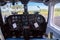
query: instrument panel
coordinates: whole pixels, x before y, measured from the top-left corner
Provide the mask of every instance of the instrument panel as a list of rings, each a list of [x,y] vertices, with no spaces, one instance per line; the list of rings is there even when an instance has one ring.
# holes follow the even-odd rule
[[[30,14],[24,15],[26,14],[23,14],[19,15],[11,15],[7,17],[5,21],[6,23],[6,25],[9,25],[5,27],[7,28],[3,31],[7,30],[5,31],[9,32],[10,30],[10,33],[6,35],[11,35],[11,36],[15,35],[16,37],[20,36],[26,36],[28,34],[33,36],[39,35],[43,35],[43,33],[44,33],[46,29],[45,30],[46,26],[46,22],[45,19],[42,15],[36,14],[38,15],[34,14]],[[8,27],[8,31],[7,29]],[[18,32],[18,36],[17,35]],[[17,33],[16,34],[16,32],[17,32]],[[4,33],[4,35],[5,35],[5,34]],[[37,35],[35,35],[35,34],[36,34]]]
[[[20,26],[27,26],[34,25],[34,23],[37,23],[39,26],[40,24],[45,22],[45,20],[43,16],[39,15],[38,16],[33,14],[28,14],[30,15],[12,15],[8,17],[6,21],[10,26],[15,23]]]

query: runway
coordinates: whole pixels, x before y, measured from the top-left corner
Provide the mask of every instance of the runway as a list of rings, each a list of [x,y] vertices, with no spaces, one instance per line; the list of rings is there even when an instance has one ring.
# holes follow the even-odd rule
[[[54,24],[60,27],[60,16],[56,16],[55,18],[54,16]]]

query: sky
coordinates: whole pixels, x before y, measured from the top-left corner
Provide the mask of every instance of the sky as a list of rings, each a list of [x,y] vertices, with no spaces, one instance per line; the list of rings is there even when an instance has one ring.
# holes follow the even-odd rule
[[[48,9],[48,6],[47,6],[42,3],[37,3],[31,2],[29,3],[28,4],[28,8],[29,10],[33,10],[31,9],[36,10],[45,9]],[[30,9],[29,9],[29,8],[30,8]]]
[[[59,3],[55,5],[55,8],[60,8],[60,3]]]
[[[47,9],[49,7],[47,6],[42,3],[31,2],[27,4],[29,5],[27,6],[37,6],[39,8],[43,9]]]
[[[42,3],[30,2],[28,4],[28,8],[30,6],[31,9],[31,6],[36,6],[41,9],[48,9],[48,6],[47,6]],[[17,3],[20,4],[22,3]]]
[[[48,9],[48,6],[47,6],[42,3],[33,2],[29,2],[28,5],[29,6],[38,6],[42,9]],[[60,3],[57,3],[55,6],[55,8],[60,8]],[[20,4],[21,4],[21,3],[20,2]]]
[[[47,6],[42,3],[30,2],[28,4],[28,10],[37,10],[44,9],[48,9],[48,6]],[[55,5],[55,8],[60,8],[60,3],[59,3]],[[18,2],[18,5],[22,5],[21,2]],[[11,5],[11,3],[7,3],[9,4],[5,4],[7,5]]]

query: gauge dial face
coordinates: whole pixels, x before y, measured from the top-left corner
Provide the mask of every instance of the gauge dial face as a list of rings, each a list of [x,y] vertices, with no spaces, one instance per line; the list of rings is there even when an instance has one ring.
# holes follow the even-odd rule
[[[41,24],[42,23],[44,22],[44,18],[41,16],[37,16],[37,17],[36,21]]]

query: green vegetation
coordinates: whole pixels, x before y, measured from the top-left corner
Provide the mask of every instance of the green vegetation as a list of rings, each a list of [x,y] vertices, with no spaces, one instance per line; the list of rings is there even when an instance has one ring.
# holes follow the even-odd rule
[[[48,14],[48,10],[46,9],[41,9],[37,12],[40,12],[38,13],[44,16],[47,16]],[[60,16],[60,8],[55,8],[54,12],[54,16]],[[3,15],[7,15],[6,14],[8,15],[12,14],[8,12],[6,13],[7,12],[2,12]],[[29,11],[29,14],[35,14],[33,13],[37,11]],[[18,14],[23,14],[23,11],[19,10],[21,11],[18,11]],[[22,9],[20,5],[18,8],[21,8]],[[16,7],[11,7],[14,8]],[[8,13],[9,14],[7,14],[7,13]]]
[[[42,9],[40,10],[40,14],[41,14],[45,16],[49,15],[48,14],[48,10],[46,9]],[[60,8],[55,8],[54,11],[54,16],[60,16]]]
[[[41,9],[37,12],[39,12],[39,14],[47,16],[48,14],[48,10],[46,9]],[[35,14],[33,13],[37,11],[29,11],[29,14]]]
[[[60,8],[55,8],[54,12],[54,16],[60,16]]]
[[[54,11],[54,16],[60,16],[60,8],[55,8]],[[40,13],[46,16],[48,15],[48,10],[46,9],[42,9],[41,8]]]
[[[41,15],[43,15],[47,16],[48,14],[48,10],[46,9],[41,9],[40,12]]]

